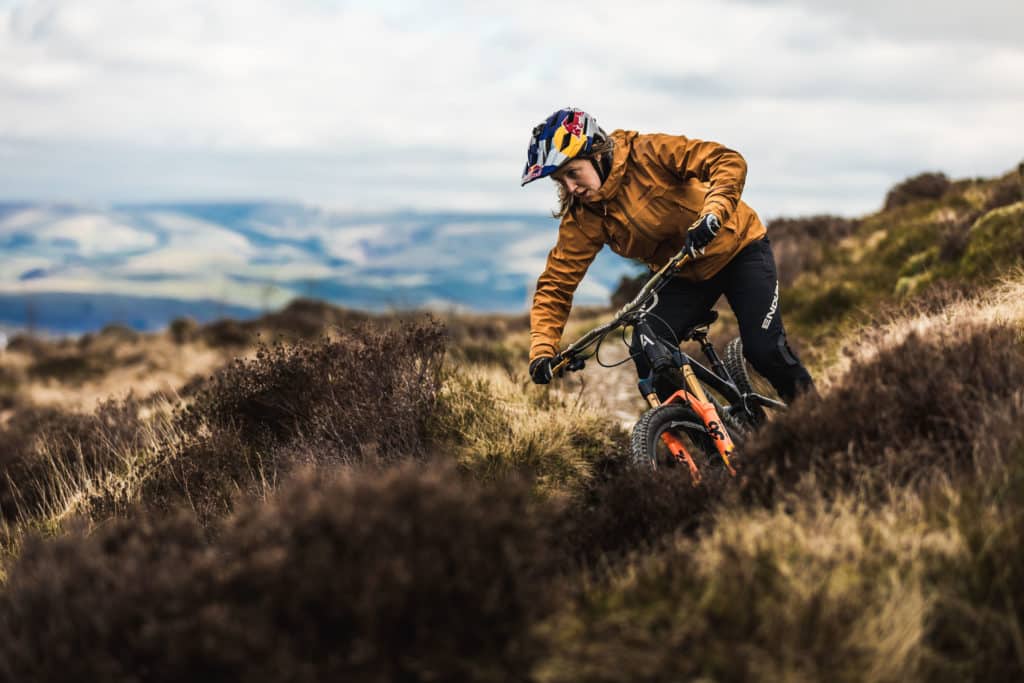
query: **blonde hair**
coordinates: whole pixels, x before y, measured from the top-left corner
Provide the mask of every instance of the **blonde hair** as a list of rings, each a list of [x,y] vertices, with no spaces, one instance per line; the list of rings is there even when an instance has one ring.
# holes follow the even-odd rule
[[[559,203],[557,208],[551,212],[554,218],[562,218],[576,207],[579,203],[579,199],[568,192],[563,184],[555,181]],[[607,136],[604,140],[595,143],[589,152],[585,155],[580,155],[575,159],[594,159],[613,152],[614,146],[613,140]]]

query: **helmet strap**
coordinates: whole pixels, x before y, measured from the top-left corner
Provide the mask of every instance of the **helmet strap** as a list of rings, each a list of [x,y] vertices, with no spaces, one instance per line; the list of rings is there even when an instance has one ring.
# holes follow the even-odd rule
[[[591,157],[590,161],[603,184],[610,172],[611,160],[611,153],[601,154],[599,157]]]

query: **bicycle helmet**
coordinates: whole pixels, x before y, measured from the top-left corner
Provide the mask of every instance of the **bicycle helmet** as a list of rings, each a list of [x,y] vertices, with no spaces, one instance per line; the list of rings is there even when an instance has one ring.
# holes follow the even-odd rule
[[[521,186],[540,178],[549,176],[569,160],[588,154],[596,142],[607,139],[607,135],[598,125],[596,119],[585,112],[575,108],[565,108],[557,111],[533,129],[528,152],[527,162],[522,175]]]

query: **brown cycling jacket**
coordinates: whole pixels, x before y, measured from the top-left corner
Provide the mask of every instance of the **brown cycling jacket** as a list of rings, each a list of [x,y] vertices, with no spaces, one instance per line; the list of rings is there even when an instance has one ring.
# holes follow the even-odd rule
[[[613,160],[609,174],[599,190],[599,203],[580,203],[561,219],[556,246],[548,254],[546,268],[539,278],[532,304],[530,360],[556,354],[575,290],[594,258],[606,243],[615,253],[647,263],[653,269],[658,269],[682,248],[688,228],[703,214],[715,213],[724,226],[699,259],[683,267],[678,277],[693,280],[707,280],[724,267],[742,248],[765,235],[766,230],[756,213],[740,199],[746,176],[746,163],[740,154],[718,143],[665,134],[640,134],[616,129],[610,136],[614,141]]]

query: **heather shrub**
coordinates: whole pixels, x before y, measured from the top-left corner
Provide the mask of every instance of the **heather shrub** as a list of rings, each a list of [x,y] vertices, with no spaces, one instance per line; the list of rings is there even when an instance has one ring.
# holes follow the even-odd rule
[[[361,462],[382,463],[427,456],[426,423],[434,408],[445,341],[443,330],[430,320],[385,330],[363,327],[335,338],[260,346],[253,359],[237,359],[203,383],[191,386],[192,404],[177,416],[176,427],[183,437],[179,448],[147,477],[142,496],[149,506],[165,509],[184,503],[193,508],[205,524],[229,511],[240,494],[262,494],[274,487],[279,477],[302,465],[333,465]]]
[[[983,210],[986,212],[1024,200],[1024,173],[1010,173],[998,180],[991,190]]]
[[[314,339],[324,333],[326,329],[336,326],[350,327],[368,322],[372,319],[371,315],[364,312],[344,309],[321,300],[305,298],[297,298],[288,303],[282,310],[267,314],[245,324],[249,328],[265,329],[276,335],[280,335],[287,338]]]
[[[108,400],[100,404],[93,414],[68,413],[52,408],[27,408],[17,411],[0,433],[0,468],[4,472],[0,482],[0,514],[8,521],[21,517],[43,514],[67,501],[72,494],[84,487],[88,481],[120,467],[121,460],[125,455],[145,449],[151,444],[151,433],[142,428],[141,403],[131,395],[122,400]]]
[[[884,205],[885,210],[893,209],[923,199],[940,199],[950,186],[950,181],[944,173],[928,172],[911,177],[894,186],[887,194]]]
[[[198,334],[199,338],[209,346],[215,348],[226,347],[230,348],[247,346],[255,341],[256,333],[241,322],[231,319],[222,319],[200,327]]]
[[[720,498],[725,481],[720,477],[709,476],[697,487],[692,486],[688,471],[682,467],[657,470],[633,467],[625,457],[610,455],[599,461],[594,475],[572,499],[572,504],[566,507],[560,521],[563,526],[564,552],[574,559],[590,566],[604,559],[614,559],[635,551],[656,546],[665,538],[677,533],[692,535],[699,530]]]
[[[38,354],[27,370],[28,376],[33,379],[54,380],[69,384],[77,384],[96,379],[105,375],[117,366],[118,361],[112,354],[83,352],[77,349],[47,349],[42,353]]]
[[[74,536],[30,544],[12,569],[0,601],[0,675],[7,680],[243,680],[247,681],[396,680],[525,680],[541,649],[530,627],[550,611],[553,570],[547,551],[550,539],[543,511],[531,499],[528,485],[510,480],[483,488],[447,469],[399,468],[371,470],[339,478],[310,473],[295,480],[267,503],[249,502],[210,541],[191,517],[143,518],[106,525],[89,536]]]
[[[19,368],[12,367],[4,365],[0,365],[0,411],[14,409],[22,403],[20,388],[25,379],[24,374]]]
[[[871,359],[856,361],[826,396],[797,401],[792,408],[767,425],[744,451],[746,495],[769,502],[775,490],[790,488],[804,475],[813,474],[818,486],[831,490],[859,486],[867,496],[934,477],[937,472],[959,472],[973,465],[974,442],[986,411],[1000,406],[1024,387],[1024,354],[1019,331],[1009,326],[967,326],[944,330],[926,339],[911,332],[902,343],[881,351]]]
[[[767,224],[767,235],[771,242],[781,286],[788,287],[794,283],[800,274],[810,271],[818,271],[826,260],[826,255],[834,248],[840,240],[853,234],[860,225],[860,221],[831,215],[817,215],[804,218],[777,218]]]
[[[619,282],[613,291],[610,299],[610,303],[613,308],[618,309],[633,300],[640,292],[644,284],[648,281],[651,276],[651,272],[645,268],[644,270],[632,276],[626,275],[621,276]]]
[[[279,459],[267,457],[247,442],[238,428],[225,428],[214,431],[203,438],[185,438],[176,449],[165,447],[162,460],[155,463],[145,477],[140,490],[140,501],[147,509],[168,512],[184,504],[191,508],[200,522],[208,526],[229,513],[238,499],[244,496],[258,496],[266,493],[276,481],[277,470],[284,469]],[[297,463],[289,461],[287,467],[292,467]]]
[[[139,332],[124,324],[120,323],[111,323],[104,326],[95,336],[102,339],[116,343],[130,343],[138,341],[141,336]]]
[[[182,428],[195,432],[203,425],[212,431],[237,428],[244,441],[266,451],[299,440],[309,443],[325,442],[353,457],[366,452],[379,453],[385,460],[424,454],[423,423],[434,402],[445,338],[441,327],[429,321],[378,332],[366,326],[336,339],[260,346],[254,359],[238,359],[215,374],[182,417]]]
[[[186,317],[181,317],[173,319],[168,326],[168,333],[170,337],[176,344],[181,345],[192,341],[197,337],[199,330],[199,325],[194,319]]]

